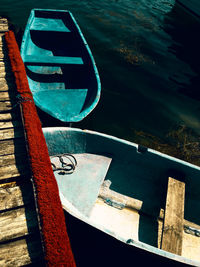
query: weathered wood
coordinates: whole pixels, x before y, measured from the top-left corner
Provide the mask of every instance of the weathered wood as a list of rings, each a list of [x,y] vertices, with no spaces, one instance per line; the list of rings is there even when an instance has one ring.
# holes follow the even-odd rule
[[[0,32],[4,32],[8,31],[8,26],[3,24],[1,24],[0,27]]]
[[[42,253],[41,243],[40,239],[38,235],[35,235],[35,237],[28,237],[14,242],[10,242],[5,244],[0,245],[0,266],[4,266],[4,267],[8,266],[11,267],[22,266],[33,263],[40,260],[42,261],[43,254]]]
[[[19,208],[15,209],[5,212],[1,213],[0,220],[0,230],[1,228],[0,235],[0,243],[7,241],[33,233],[37,231],[38,231],[38,223],[36,213],[34,208],[30,206],[29,206],[25,208]]]
[[[10,101],[0,101],[0,112],[7,112],[11,111],[13,106]]]
[[[9,29],[8,23],[6,19],[0,19],[0,31],[3,32],[10,30]]]
[[[121,204],[122,208],[124,205],[124,207],[132,209],[141,213],[141,214],[154,217],[155,216],[157,216],[157,219],[163,221],[164,219],[165,210],[164,209],[160,209],[160,211],[158,215],[153,214],[152,211],[148,211],[146,208],[146,210],[141,212],[141,210],[143,203],[142,201],[137,199],[126,196],[114,191],[109,189],[109,183],[108,185],[104,182],[100,189],[98,197],[106,201],[117,203]],[[192,227],[197,229],[200,230],[200,225],[198,225],[194,223],[184,219],[184,227]]]
[[[0,113],[0,122],[6,121],[10,121],[18,119],[20,119],[19,115],[20,116],[19,112],[16,112],[18,110],[14,110],[16,111],[14,112],[8,113]]]
[[[0,73],[3,72],[7,71],[6,70],[5,64],[0,64]],[[0,50],[1,52],[1,48]]]
[[[1,77],[0,78],[0,84],[3,83],[9,83],[13,84],[14,80],[14,76],[10,75],[10,76],[7,77],[9,78]],[[1,62],[5,62],[6,61],[2,59]]]
[[[4,83],[4,85],[0,85],[0,92],[14,92],[15,94],[16,90],[15,85],[13,83],[9,84],[8,83]]]
[[[14,128],[15,126],[15,128],[19,127],[23,128],[21,127],[23,126],[21,121],[17,120],[19,121],[15,120],[17,121],[4,122],[0,122],[0,129],[5,129]]]
[[[15,164],[12,165],[0,167],[0,181],[6,179],[28,175],[30,175],[30,172],[28,164],[27,165],[21,164],[16,166]]]
[[[15,182],[3,184],[0,184],[0,210],[1,212],[6,210],[15,208],[17,207],[26,205],[33,202],[34,201],[32,185],[30,181],[26,181],[28,182],[22,182],[18,184]]]
[[[15,79],[11,67],[5,40],[4,32],[8,30],[8,24],[7,19],[0,19],[0,266],[22,266],[27,264],[40,263],[43,261],[43,256],[36,211],[34,204],[34,200],[32,184],[29,179],[30,175],[30,168],[28,160],[24,135],[24,131],[21,118],[19,106],[15,107],[16,99],[15,100],[16,90]],[[21,178],[27,178],[28,182]],[[13,181],[6,184],[5,181]],[[14,179],[19,182],[13,182]]]
[[[100,189],[99,193],[99,197],[105,200],[108,200],[114,203],[120,203],[120,205],[125,206],[128,208],[130,208],[134,209],[138,211],[141,210],[141,209],[143,202],[139,200],[126,196],[112,190],[110,190],[110,183],[108,183],[108,180],[104,182]]]
[[[3,50],[1,51],[0,52],[0,57],[3,58],[8,58],[7,52],[6,54]]]
[[[11,71],[11,65],[9,61],[2,62],[1,60],[0,65],[0,67],[3,68],[5,68],[7,71],[8,66]],[[1,45],[1,44],[0,43],[0,45]],[[7,67],[7,68],[6,69],[6,67]]]
[[[22,163],[25,165],[28,164],[28,158],[26,157],[27,155],[26,151],[24,151],[24,154],[19,155],[13,154],[0,156],[0,168],[2,168],[2,166],[6,166],[7,167],[11,165],[23,164]]]
[[[0,130],[0,140],[5,140],[17,138],[24,137],[24,134],[23,129],[17,128],[16,130],[12,128],[10,129],[6,129]]]
[[[21,138],[17,139],[13,139],[0,141],[0,156],[8,155],[11,154],[20,155],[25,153],[26,151],[26,147],[25,143],[24,138]]]
[[[5,100],[10,101],[8,100],[12,99],[16,97],[16,94],[13,92],[7,92],[9,91],[4,92],[6,91],[1,92],[0,90],[0,100],[3,101],[7,101]]]
[[[4,78],[13,77],[13,73],[7,72],[6,73],[4,69],[4,72],[2,69],[0,73],[0,78]]]
[[[0,92],[4,92],[11,91],[16,92],[16,87],[14,83],[15,82],[11,82],[7,81],[4,79],[5,80],[0,80]]]
[[[1,17],[0,19],[0,23],[7,24],[8,24],[8,22],[6,18]]]
[[[169,177],[168,183],[168,187],[166,203],[164,222],[162,239],[161,244],[161,249],[162,249],[175,254],[181,255],[182,251],[183,230],[184,222],[184,212],[185,190],[185,183],[177,180],[173,178]]]

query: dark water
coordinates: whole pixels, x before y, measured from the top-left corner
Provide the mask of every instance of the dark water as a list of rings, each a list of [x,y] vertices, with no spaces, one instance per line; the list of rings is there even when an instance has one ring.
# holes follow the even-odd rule
[[[24,29],[28,17],[32,8],[44,8],[67,9],[72,12],[80,26],[90,46],[96,61],[102,82],[102,96],[96,109],[82,122],[73,126],[77,127],[86,128],[110,134],[148,146],[200,165],[199,141],[200,129],[200,55],[199,51],[200,45],[199,35],[200,31],[200,23],[190,17],[176,4],[175,0],[81,0],[72,1],[68,0],[59,0],[55,1],[49,0],[25,0],[21,1],[11,0],[0,0],[0,15],[7,16],[15,27],[16,32],[19,36]],[[54,123],[42,121],[44,126]]]

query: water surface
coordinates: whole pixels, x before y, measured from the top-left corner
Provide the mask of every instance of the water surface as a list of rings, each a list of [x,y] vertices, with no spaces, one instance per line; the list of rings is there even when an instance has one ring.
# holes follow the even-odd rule
[[[39,0],[32,1],[0,0],[0,15],[9,17],[10,22],[15,26],[16,33],[20,36],[24,29],[31,9],[36,8],[68,9],[72,12],[80,26],[89,44],[95,58],[102,82],[102,93],[100,101],[96,109],[82,122],[74,125],[76,127],[86,128],[110,134],[157,149],[171,155],[188,160],[196,164],[200,164],[199,155],[200,113],[200,64],[199,41],[200,24],[185,13],[183,9],[176,4],[175,0],[87,0],[72,1],[68,0]],[[54,122],[41,118],[44,126],[54,125]]]

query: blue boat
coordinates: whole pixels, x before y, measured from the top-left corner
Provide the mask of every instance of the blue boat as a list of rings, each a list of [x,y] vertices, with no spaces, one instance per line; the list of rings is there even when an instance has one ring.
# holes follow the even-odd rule
[[[107,252],[110,258],[111,251],[121,246],[130,252],[130,261],[127,262],[128,253],[123,258],[123,266],[138,265],[136,260],[138,254],[140,266],[146,266],[145,261],[154,266],[200,266],[200,171],[199,167],[148,148],[115,137],[92,131],[63,127],[43,128],[54,173],[58,184],[60,197],[63,207],[70,216],[86,223],[87,226],[92,226],[102,231],[102,235],[108,235],[114,238],[119,244],[110,247]],[[83,248],[79,234],[77,242],[81,244],[78,254]],[[120,255],[120,251],[113,253],[116,257]]]
[[[78,25],[70,11],[41,9],[32,9],[24,34],[21,47],[21,55],[25,66],[30,89],[33,95],[35,103],[40,109],[55,118],[63,122],[78,122],[85,118],[95,107],[99,101],[101,88],[100,80],[96,65],[90,49]]]

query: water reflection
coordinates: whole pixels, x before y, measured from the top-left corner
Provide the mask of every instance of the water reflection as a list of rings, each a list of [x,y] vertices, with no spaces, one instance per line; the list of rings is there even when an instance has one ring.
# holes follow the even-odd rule
[[[199,115],[200,111],[199,83],[200,79],[199,60],[200,55],[198,49],[200,44],[196,37],[199,30],[199,24],[191,20],[176,4],[175,0],[109,0],[99,1],[95,0],[73,1],[69,0],[47,1],[28,1],[1,0],[0,6],[1,14],[9,16],[19,34],[23,32],[31,8],[54,8],[71,10],[79,24],[91,48],[99,70],[102,83],[102,96],[96,109],[82,122],[75,125],[76,127],[87,128],[121,137],[160,150],[165,153],[189,160],[188,153],[186,157],[185,150],[180,148],[182,142],[182,147],[187,147],[184,142],[193,144],[196,149],[200,131]],[[55,124],[52,119],[46,120],[42,117],[43,124],[51,126]],[[186,140],[181,136],[187,135]],[[198,155],[197,149],[195,155]]]
[[[165,30],[172,38],[174,42],[169,47],[169,51],[175,54],[177,58],[186,63],[190,66],[191,70],[184,73],[185,77],[188,78],[188,83],[181,82],[183,79],[178,80],[178,76],[173,79],[177,83],[179,92],[196,100],[200,100],[199,86],[200,84],[200,55],[199,50],[200,44],[200,40],[198,37],[200,30],[200,24],[195,19],[185,12],[180,12],[183,10],[175,3],[174,7],[167,17],[166,16]]]

